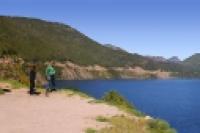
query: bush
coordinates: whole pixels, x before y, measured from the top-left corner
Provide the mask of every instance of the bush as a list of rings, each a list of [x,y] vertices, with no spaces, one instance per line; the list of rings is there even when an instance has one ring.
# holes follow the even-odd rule
[[[143,116],[143,114],[135,109],[133,105],[128,102],[125,98],[121,96],[118,92],[114,91],[112,91],[108,92],[102,99],[104,99],[102,100],[108,103],[116,106],[119,107],[119,108],[124,110],[130,113],[132,113],[138,116]]]
[[[115,91],[111,91],[107,93],[103,98],[104,101],[106,102],[114,105],[129,112],[133,113],[138,116],[144,116],[144,114],[136,110],[133,105],[132,105],[118,93]],[[148,127],[148,131],[150,131],[150,133],[176,133],[176,131],[170,127],[170,125],[166,122],[162,120],[157,119],[153,119],[146,122],[148,123],[144,124]],[[127,124],[128,122],[126,121],[130,121],[130,120],[126,118],[119,117],[116,119],[120,119],[120,121],[124,120]],[[142,121],[140,124],[143,123]],[[134,125],[133,128],[135,128]],[[116,120],[115,118],[114,120]],[[132,127],[131,125],[130,127]],[[115,129],[114,127],[113,129]],[[131,130],[133,130],[132,128]]]
[[[133,106],[129,103],[128,102],[128,101],[123,98],[118,92],[114,91],[111,91],[107,93],[103,98],[104,101],[110,103],[114,105],[118,105],[128,108],[133,108]]]
[[[4,92],[0,87],[0,95],[3,94],[4,94]]]
[[[109,121],[106,117],[100,116],[99,115],[96,119],[96,121],[101,122],[108,122]]]
[[[153,133],[176,133],[176,131],[170,127],[170,125],[166,122],[162,120],[158,119],[153,119],[155,120],[150,120],[148,124],[149,127],[147,128]]]
[[[17,89],[22,88],[27,86],[15,80],[8,80],[0,79],[0,82],[6,83],[10,84],[13,89]]]

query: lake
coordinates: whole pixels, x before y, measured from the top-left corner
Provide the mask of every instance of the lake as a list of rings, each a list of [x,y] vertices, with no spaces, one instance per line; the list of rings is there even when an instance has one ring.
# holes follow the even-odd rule
[[[58,87],[76,87],[94,97],[99,99],[107,92],[110,90],[115,90],[125,97],[129,102],[134,104],[137,109],[147,114],[156,118],[160,118],[165,120],[169,122],[173,128],[174,128],[180,133],[200,133],[200,80],[86,80],[82,81],[58,81]]]

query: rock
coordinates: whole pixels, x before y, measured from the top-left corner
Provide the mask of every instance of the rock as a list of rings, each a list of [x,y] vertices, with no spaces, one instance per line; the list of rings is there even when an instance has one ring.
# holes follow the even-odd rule
[[[152,120],[153,118],[149,116],[145,116],[145,119],[148,120]]]

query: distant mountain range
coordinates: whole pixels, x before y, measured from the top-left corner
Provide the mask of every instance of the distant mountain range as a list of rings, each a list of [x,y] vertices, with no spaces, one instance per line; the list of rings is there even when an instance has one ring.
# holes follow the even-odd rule
[[[189,72],[199,72],[200,62],[200,54],[196,54],[187,59],[182,61],[177,57],[175,56],[169,59],[166,59],[162,57],[152,56],[144,56],[137,54],[133,54],[111,44],[106,44],[104,45],[97,42],[75,29],[67,25],[61,23],[44,21],[44,20],[30,18],[20,17],[16,17],[0,16],[0,56],[9,55],[14,55],[22,58],[28,61],[50,61],[48,60],[64,61],[68,60],[76,64],[83,65],[95,65],[97,64],[106,67],[134,67],[138,66],[144,69],[149,70],[159,70],[175,72],[181,73],[181,75],[185,75]]]
[[[168,62],[177,63],[181,63],[181,60],[176,56],[172,56],[171,58],[167,59],[161,56],[146,56],[146,57],[155,61],[162,62]]]
[[[175,56],[170,57],[172,58],[167,59],[168,61],[176,63],[181,63],[181,59],[180,61],[179,57]]]
[[[200,71],[200,53],[197,53],[193,55],[185,60],[184,59],[184,64],[190,67],[195,71]]]

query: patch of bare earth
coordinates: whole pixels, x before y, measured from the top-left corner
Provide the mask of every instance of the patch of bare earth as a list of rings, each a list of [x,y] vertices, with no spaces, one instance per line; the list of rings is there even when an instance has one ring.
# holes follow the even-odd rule
[[[93,104],[89,103],[89,99],[78,97],[80,96],[66,96],[66,94],[57,92],[52,94],[48,97],[45,97],[43,93],[39,96],[32,96],[28,95],[26,89],[21,89],[17,90],[12,90],[12,92],[0,96],[0,133],[84,133],[87,128],[93,128],[98,129],[109,125],[104,124],[96,121],[96,116],[102,116],[109,117],[124,114],[116,108],[109,106],[105,104]],[[1,86],[5,85],[8,86],[8,85],[0,83]]]

